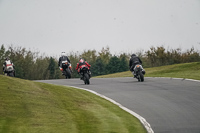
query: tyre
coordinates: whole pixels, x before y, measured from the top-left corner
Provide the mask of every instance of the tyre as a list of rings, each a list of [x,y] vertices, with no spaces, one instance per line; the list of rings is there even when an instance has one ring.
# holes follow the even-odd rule
[[[85,77],[84,79],[84,83],[87,84],[86,79]]]
[[[69,69],[66,69],[66,79],[69,78],[70,80],[71,76],[71,73]]]
[[[144,76],[141,71],[139,75],[140,82],[143,82],[144,80]]]
[[[141,78],[141,82],[145,81],[144,80],[144,75],[142,73]]]
[[[13,72],[12,72],[8,74],[8,76],[13,77],[14,77],[14,76]]]
[[[85,84],[90,84],[89,77],[89,76],[86,72],[84,75],[84,80]]]

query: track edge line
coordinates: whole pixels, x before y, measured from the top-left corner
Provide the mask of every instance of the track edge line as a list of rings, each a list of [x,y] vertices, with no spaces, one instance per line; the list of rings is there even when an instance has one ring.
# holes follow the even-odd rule
[[[146,120],[146,119],[141,116],[133,111],[123,106],[119,103],[110,98],[107,97],[92,90],[87,89],[74,86],[72,86],[64,85],[66,86],[75,88],[87,91],[92,93],[105,99],[120,107],[120,108],[134,116],[138,119],[140,120],[140,121],[143,125],[147,131],[149,133],[154,133],[154,132],[150,125]]]

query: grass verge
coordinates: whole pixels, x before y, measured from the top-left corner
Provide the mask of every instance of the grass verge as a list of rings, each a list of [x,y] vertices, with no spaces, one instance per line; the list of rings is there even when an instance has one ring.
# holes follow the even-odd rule
[[[121,109],[119,107],[104,99],[86,91],[73,88],[29,81],[0,75],[0,133],[66,133],[128,133],[132,132],[137,133],[142,133],[146,132],[146,131],[138,119]]]
[[[200,80],[200,62],[192,62],[194,63],[189,63],[179,64],[164,66],[159,67],[147,68],[145,70],[146,72],[145,77],[167,77],[180,78],[184,78],[191,79]],[[125,71],[127,72],[123,72],[111,74],[107,75],[97,76],[97,78],[106,78],[123,77],[133,77],[132,73],[129,71]]]

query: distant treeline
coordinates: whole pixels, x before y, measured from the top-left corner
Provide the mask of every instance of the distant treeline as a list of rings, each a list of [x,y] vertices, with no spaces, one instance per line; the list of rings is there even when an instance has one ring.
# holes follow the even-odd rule
[[[16,77],[24,79],[34,80],[49,79],[55,79],[64,78],[61,73],[58,67],[58,59],[54,57],[49,57],[45,55],[41,55],[40,52],[34,52],[25,48],[21,47],[16,47],[10,46],[6,49],[4,45],[1,45],[0,52],[0,66],[2,66],[4,61],[5,57],[9,57],[15,66],[16,72]],[[75,78],[79,77],[75,69],[76,65],[81,57],[85,59],[91,66],[92,76],[95,76],[120,72],[129,70],[129,59],[132,53],[123,53],[119,55],[111,55],[109,47],[103,48],[99,53],[95,50],[86,50],[81,53],[76,53],[72,52],[68,53],[68,56],[71,61],[72,66],[73,70],[72,77]],[[200,62],[200,52],[194,49],[193,47],[185,52],[181,51],[181,48],[167,50],[162,46],[157,47],[152,47],[148,50],[144,52],[140,52],[134,53],[140,57],[143,62],[143,68],[175,64],[181,63],[194,62]],[[0,69],[0,73],[2,74],[2,69]]]

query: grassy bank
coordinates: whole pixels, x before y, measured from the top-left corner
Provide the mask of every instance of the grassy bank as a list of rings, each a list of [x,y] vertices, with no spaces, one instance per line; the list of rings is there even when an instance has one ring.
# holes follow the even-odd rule
[[[117,106],[93,94],[83,90],[76,89],[69,87],[59,86],[42,83],[34,82],[0,75],[0,133],[67,133],[109,133],[113,132],[118,133],[141,133],[146,132],[139,120],[134,117],[128,113],[124,111]]]
[[[167,77],[180,78],[184,78],[200,80],[200,62],[193,62],[195,63],[190,63],[178,64],[165,66],[149,68],[145,68],[146,73],[145,76],[146,77]],[[131,77],[133,76],[131,72],[130,71],[126,71],[126,72],[117,73],[113,74],[98,76],[96,77],[101,78],[105,78],[122,77]]]

